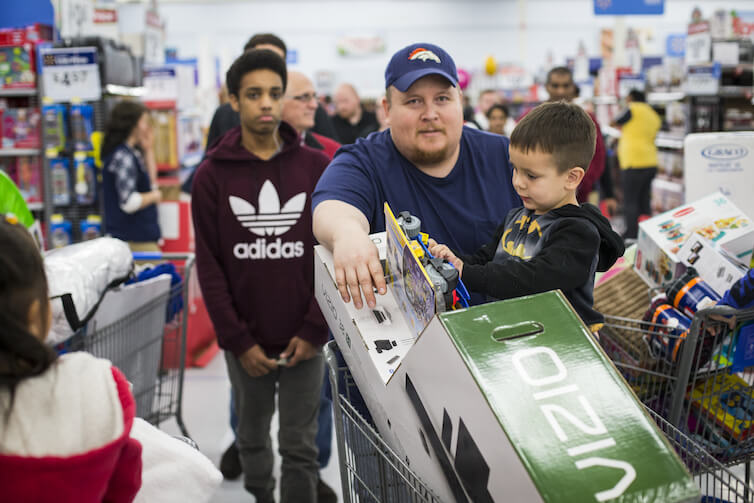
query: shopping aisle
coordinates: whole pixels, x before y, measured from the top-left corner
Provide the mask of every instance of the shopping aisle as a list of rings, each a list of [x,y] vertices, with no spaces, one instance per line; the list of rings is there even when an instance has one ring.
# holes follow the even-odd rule
[[[230,443],[232,436],[228,421],[229,415],[228,405],[230,386],[223,354],[219,352],[205,368],[188,368],[185,375],[183,407],[183,417],[188,431],[203,453],[217,466],[221,455]],[[250,503],[254,498],[244,490],[241,478],[235,481],[224,481],[212,499],[212,503]],[[332,455],[328,466],[321,473],[323,480],[335,490],[342,501],[337,450],[333,431]],[[272,431],[274,432],[272,439],[276,466],[274,475],[279,484],[280,476],[280,460],[277,450],[277,423],[278,419],[277,414],[273,417]],[[162,425],[162,429],[171,434],[181,434],[173,419]],[[277,498],[279,499],[279,485]]]

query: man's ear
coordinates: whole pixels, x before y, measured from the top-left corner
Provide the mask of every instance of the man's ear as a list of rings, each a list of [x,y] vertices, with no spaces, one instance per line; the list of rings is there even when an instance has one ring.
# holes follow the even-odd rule
[[[576,190],[583,179],[585,175],[585,170],[581,167],[577,166],[572,168],[567,172],[566,181],[566,188],[569,190]]]
[[[239,101],[238,96],[233,94],[229,94],[229,101],[231,105],[231,106],[235,112],[239,112],[240,111],[239,106]]]
[[[387,117],[389,109],[390,109],[390,104],[387,98],[387,96],[383,96],[381,102],[381,106],[383,107],[383,111],[386,117]],[[389,90],[386,92],[390,92]]]

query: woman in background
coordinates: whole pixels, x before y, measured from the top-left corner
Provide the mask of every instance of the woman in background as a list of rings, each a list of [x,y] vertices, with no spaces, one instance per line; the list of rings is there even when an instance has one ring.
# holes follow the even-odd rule
[[[114,107],[106,124],[102,150],[105,217],[105,226],[107,234],[127,242],[133,251],[159,251],[158,242],[162,238],[158,222],[157,205],[161,199],[161,194],[156,185],[157,172],[153,148],[154,138],[148,111],[144,105],[138,102],[122,101]]]

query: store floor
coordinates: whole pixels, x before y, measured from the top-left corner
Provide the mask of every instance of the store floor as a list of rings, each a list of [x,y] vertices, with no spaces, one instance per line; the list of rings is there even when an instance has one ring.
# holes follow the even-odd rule
[[[183,408],[184,423],[190,435],[205,455],[217,466],[222,454],[231,442],[232,435],[229,423],[229,400],[230,386],[225,363],[222,353],[218,353],[206,367],[187,369],[185,376]],[[223,481],[211,503],[251,503],[254,498],[244,490],[241,478],[235,481]],[[328,466],[320,472],[322,479],[336,491],[342,502],[338,459],[334,431],[333,433],[332,455]],[[272,439],[275,456],[275,468],[274,475],[279,484],[280,476],[280,458],[277,452],[277,439],[278,419],[277,414],[273,417],[272,432]],[[161,425],[161,429],[171,434],[181,434],[175,421],[171,420]]]

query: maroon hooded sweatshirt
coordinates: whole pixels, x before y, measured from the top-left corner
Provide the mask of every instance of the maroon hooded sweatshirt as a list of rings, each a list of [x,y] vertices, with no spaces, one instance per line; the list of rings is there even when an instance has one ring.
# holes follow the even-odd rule
[[[215,329],[220,347],[239,356],[256,344],[260,344],[269,356],[275,356],[285,349],[292,337],[297,336],[315,345],[322,345],[327,339],[327,326],[314,296],[313,247],[316,243],[312,232],[311,193],[329,161],[324,154],[301,144],[297,132],[286,123],[281,123],[279,131],[284,144],[280,152],[266,162],[242,147],[240,126],[228,132],[211,150],[196,172],[192,193],[192,213],[195,231],[197,272],[204,300]]]

